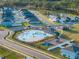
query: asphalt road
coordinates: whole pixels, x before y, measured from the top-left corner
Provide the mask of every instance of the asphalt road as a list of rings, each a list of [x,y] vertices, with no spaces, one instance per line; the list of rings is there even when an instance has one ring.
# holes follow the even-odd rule
[[[40,59],[54,59],[52,58],[51,57],[44,54],[40,53],[36,51],[22,46],[14,43],[15,42],[10,42],[4,39],[4,38],[8,33],[8,31],[6,30],[4,31],[0,31],[0,44],[1,46],[5,46],[13,50],[20,51],[18,52],[22,53],[26,55],[30,55],[35,57],[35,56],[39,58]]]

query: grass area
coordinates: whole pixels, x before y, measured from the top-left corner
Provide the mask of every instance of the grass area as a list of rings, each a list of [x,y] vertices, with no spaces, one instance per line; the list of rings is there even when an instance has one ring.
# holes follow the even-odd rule
[[[23,24],[22,22],[23,26],[29,26],[31,25],[27,22],[23,22]]]
[[[7,59],[23,59],[25,57],[23,56],[18,54],[11,51],[0,46],[0,56],[5,57]]]
[[[79,24],[74,24],[73,27],[74,27],[73,30],[79,31]]]
[[[0,26],[0,30],[4,30],[5,28],[6,27]]]
[[[10,51],[5,49],[1,47],[0,48],[0,56],[5,56],[11,53]],[[9,53],[8,54],[8,52],[9,52]]]
[[[8,59],[18,59],[17,55],[15,53],[11,53],[4,58]]]
[[[53,25],[63,25],[61,23],[57,22],[53,22]]]
[[[74,27],[70,30],[75,31],[77,32],[65,31],[64,30],[64,35],[68,36],[69,38],[73,39],[78,42],[79,42],[79,24],[76,24],[72,26]]]

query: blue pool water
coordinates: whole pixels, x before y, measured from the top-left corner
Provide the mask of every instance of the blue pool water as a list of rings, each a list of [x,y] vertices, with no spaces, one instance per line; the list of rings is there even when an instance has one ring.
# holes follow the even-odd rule
[[[29,30],[21,34],[17,37],[18,39],[18,40],[26,42],[30,42],[35,41],[43,40],[45,37],[52,36],[52,35],[39,30]]]

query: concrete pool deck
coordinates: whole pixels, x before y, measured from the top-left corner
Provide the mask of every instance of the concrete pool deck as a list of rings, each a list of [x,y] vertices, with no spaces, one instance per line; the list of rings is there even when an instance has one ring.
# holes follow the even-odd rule
[[[24,42],[36,42],[42,40],[46,37],[49,37],[53,35],[43,32],[45,31],[35,30],[27,30],[29,31],[24,31],[24,32],[17,36],[17,39]]]

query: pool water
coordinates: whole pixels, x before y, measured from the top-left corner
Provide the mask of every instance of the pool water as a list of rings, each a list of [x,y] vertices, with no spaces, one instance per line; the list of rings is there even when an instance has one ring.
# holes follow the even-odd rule
[[[30,30],[26,31],[18,36],[17,37],[18,40],[26,42],[33,42],[43,40],[45,37],[52,36],[52,35],[39,30]]]

